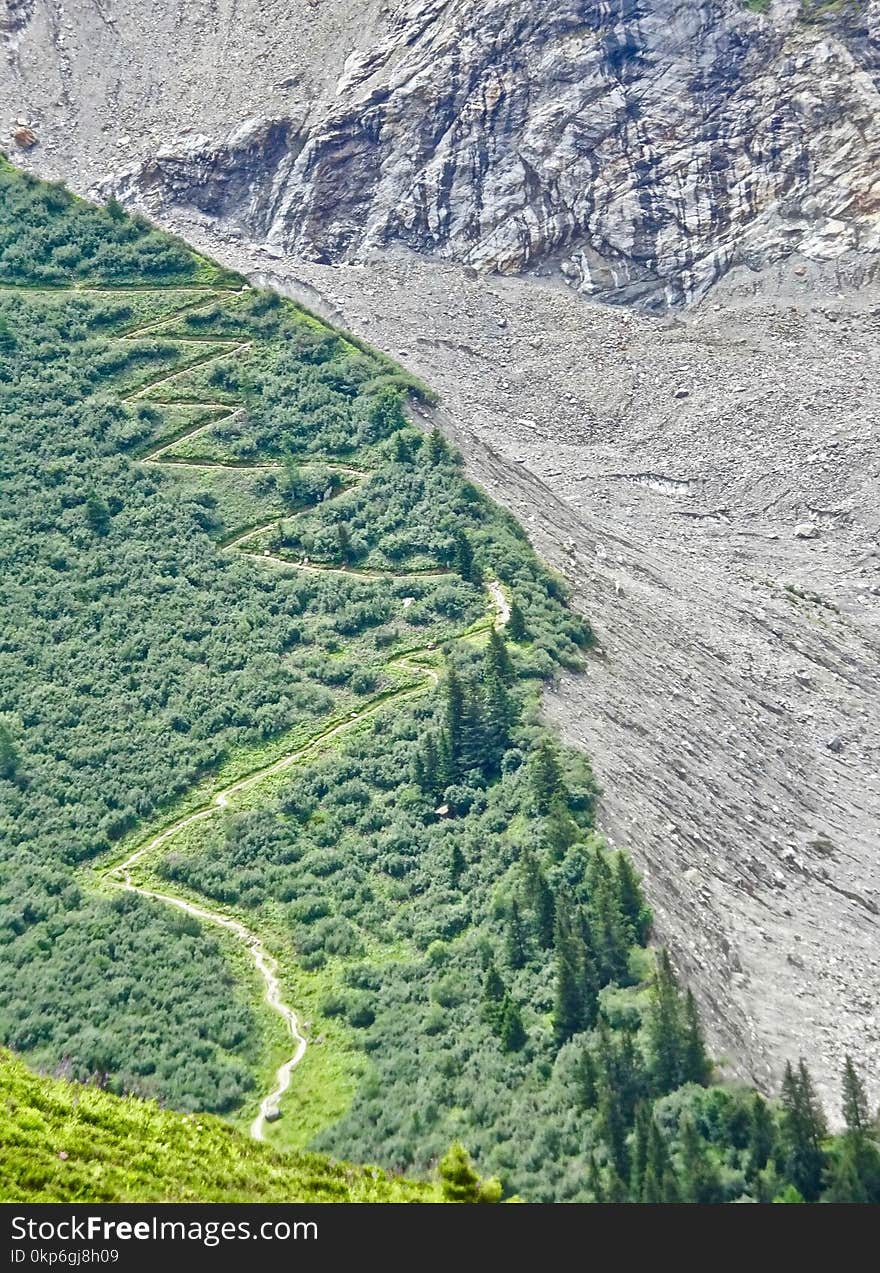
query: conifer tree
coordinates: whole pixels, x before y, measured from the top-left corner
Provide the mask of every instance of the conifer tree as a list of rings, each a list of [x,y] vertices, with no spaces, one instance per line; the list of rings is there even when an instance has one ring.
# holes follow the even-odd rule
[[[528,631],[522,609],[514,598],[510,604],[510,612],[506,628],[508,636],[513,642],[520,643],[526,640],[528,636]]]
[[[634,1117],[636,1108],[641,1097],[647,1094],[641,1061],[641,1053],[636,1044],[632,1030],[624,1026],[616,1031],[616,1044],[609,1050],[613,1066],[615,1088],[618,1092],[622,1114],[628,1126]]]
[[[598,1068],[591,1047],[585,1043],[582,1048],[577,1067],[577,1076],[578,1090],[581,1106],[585,1109],[591,1109],[596,1105],[598,1093]]]
[[[450,860],[450,879],[453,887],[457,887],[466,868],[466,862],[460,845],[456,841],[453,845]]]
[[[431,431],[428,437],[427,448],[427,459],[431,466],[436,466],[448,455],[448,449],[445,440],[440,430],[435,426]]]
[[[501,1007],[500,1030],[501,1047],[506,1052],[518,1051],[526,1044],[527,1036],[519,1009],[509,994],[505,994]]]
[[[846,1130],[835,1148],[834,1156],[825,1176],[826,1190],[822,1201],[835,1202],[861,1202],[880,1203],[880,1149],[872,1139],[871,1121],[865,1089],[850,1057],[846,1055],[842,1080],[842,1104]]]
[[[670,1161],[669,1165],[664,1173],[662,1185],[662,1202],[665,1204],[677,1204],[682,1201],[678,1181],[675,1171]]]
[[[682,1081],[706,1086],[710,1081],[713,1067],[706,1052],[699,1015],[695,999],[689,988],[685,995],[682,1059]]]
[[[568,793],[565,787],[560,763],[555,747],[548,737],[544,737],[531,760],[531,773],[532,789],[537,813],[546,814],[549,810],[550,804],[554,796],[560,795],[567,799]]]
[[[486,672],[487,676],[496,675],[506,687],[511,685],[515,678],[513,666],[504,636],[496,628],[491,629],[486,650],[485,658]]]
[[[620,1204],[629,1202],[628,1188],[624,1180],[625,1172],[621,1173],[616,1166],[612,1166],[607,1175],[604,1201],[613,1204]]]
[[[483,994],[484,1000],[497,1003],[503,1000],[505,993],[505,986],[494,962],[488,965],[484,982]]]
[[[630,929],[632,943],[643,944],[647,941],[652,917],[651,912],[645,901],[639,878],[627,855],[618,851],[615,861],[615,884],[620,908]]]
[[[537,940],[540,947],[544,949],[550,949],[553,941],[552,937],[555,914],[555,902],[553,894],[543,874],[539,870],[538,877],[538,889],[535,910],[535,927]]]
[[[783,1081],[781,1097],[783,1109],[780,1133],[785,1175],[807,1202],[815,1202],[820,1194],[824,1164],[824,1156],[821,1146],[821,1140],[824,1133],[824,1120],[805,1066],[802,1061],[797,1072],[787,1062]]]
[[[591,1153],[588,1168],[588,1188],[592,1196],[594,1203],[599,1204],[605,1201],[605,1193],[602,1182],[600,1173],[596,1163],[595,1156]]]
[[[12,735],[7,726],[0,720],[0,778],[14,779],[18,770],[19,762],[19,754]]]
[[[661,1094],[673,1091],[681,1082],[681,1028],[679,999],[674,975],[668,953],[664,948],[659,953],[648,1018],[648,1036],[654,1092]]]
[[[849,1055],[846,1055],[842,1083],[842,1099],[844,1119],[848,1135],[853,1139],[862,1140],[867,1136],[870,1123],[867,1099],[864,1087]]]
[[[528,957],[526,933],[517,899],[513,898],[508,915],[507,932],[507,961],[511,969],[517,970],[525,966]]]
[[[482,697],[478,688],[474,681],[469,678],[462,680],[462,709],[460,735],[460,748],[458,758],[458,775],[466,774],[472,771],[493,771],[494,765],[493,748],[488,745],[486,724],[484,716]]]
[[[805,1062],[801,1057],[798,1067],[798,1077],[805,1107],[808,1112],[813,1132],[818,1144],[828,1133],[827,1123],[823,1109]]]
[[[406,434],[402,431],[398,431],[394,436],[394,457],[396,462],[404,464],[408,463],[412,457],[411,451],[407,441]]]
[[[596,849],[593,860],[596,866],[591,875],[590,913],[594,947],[601,984],[623,980],[627,974],[629,963],[630,936],[628,927],[620,909],[612,873],[601,851]]]
[[[569,810],[563,795],[559,791],[551,797],[548,811],[544,821],[544,837],[552,858],[559,862],[569,847],[578,839],[579,829]]]
[[[603,1082],[601,1087],[598,1106],[599,1116],[599,1127],[616,1174],[620,1179],[623,1196],[613,1200],[628,1201],[628,1191],[623,1182],[629,1177],[629,1159],[626,1141],[626,1124],[621,1112],[617,1093]]]
[[[484,709],[482,714],[483,732],[482,746],[484,763],[483,768],[491,774],[497,771],[501,759],[510,744],[510,731],[514,714],[512,700],[503,681],[497,674],[491,673],[485,680],[483,701]]]
[[[429,786],[426,777],[426,773],[425,760],[422,751],[417,751],[413,761],[413,777],[416,784],[423,792],[428,792]]]
[[[427,734],[420,754],[421,758],[421,787],[430,797],[436,797],[446,784],[441,784],[439,780],[439,770],[437,744],[433,732]]]
[[[768,1104],[759,1093],[755,1092],[751,1102],[749,1116],[748,1175],[752,1179],[765,1168],[774,1151],[776,1140],[776,1127],[772,1112]]]
[[[581,989],[581,1003],[582,1029],[591,1028],[595,1023],[598,1015],[600,982],[596,962],[590,926],[584,909],[579,907],[576,914],[576,930],[578,941],[578,967]]]
[[[554,938],[556,965],[556,984],[553,1019],[554,1035],[557,1045],[561,1045],[583,1028],[583,1002],[579,974],[576,944],[571,929],[569,905],[565,899],[561,899],[556,911]]]
[[[440,732],[437,743],[436,754],[437,754],[436,769],[437,781],[435,790],[437,794],[445,790],[455,779],[455,766],[448,728],[444,728]]]
[[[551,890],[533,854],[527,851],[523,854],[522,864],[525,898],[532,912],[535,937],[540,949],[550,949],[554,942],[555,900]]]
[[[480,573],[475,564],[472,546],[468,537],[464,531],[459,530],[455,533],[454,542],[454,564],[457,572],[465,582],[477,584],[480,582]]]
[[[299,500],[302,487],[302,478],[300,468],[292,454],[286,454],[284,458],[284,477],[282,485],[282,494],[286,504],[290,507],[294,507]]]
[[[650,1108],[643,1102],[637,1106],[634,1126],[633,1143],[630,1156],[630,1199],[634,1202],[641,1202],[648,1160],[648,1144],[650,1132],[651,1116]]]
[[[826,1187],[821,1200],[827,1203],[868,1203],[872,1201],[862,1176],[855,1147],[852,1141],[844,1138],[842,1145],[832,1160],[825,1177]]]
[[[642,1202],[655,1204],[679,1201],[679,1192],[666,1141],[655,1120],[652,1116],[649,1121],[648,1130],[647,1158],[641,1197]]]
[[[462,681],[455,667],[450,665],[447,673],[445,689],[446,693],[446,726],[445,731],[448,742],[451,774],[450,781],[454,781],[458,774],[463,747],[465,724],[465,696]]]
[[[469,1156],[460,1142],[454,1142],[439,1163],[442,1193],[445,1201],[459,1203],[476,1203],[479,1197],[479,1178],[474,1170]]]
[[[336,529],[339,555],[341,560],[345,563],[351,563],[354,558],[354,554],[349,533],[347,528],[343,523],[338,523]]]

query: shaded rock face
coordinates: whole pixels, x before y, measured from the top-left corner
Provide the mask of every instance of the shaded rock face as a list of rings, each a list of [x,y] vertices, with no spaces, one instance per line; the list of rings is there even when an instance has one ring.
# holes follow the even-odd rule
[[[346,57],[334,96],[302,103],[300,115],[247,123],[219,141],[198,137],[162,149],[112,183],[120,194],[158,210],[194,206],[298,257],[321,263],[357,260],[377,247],[397,243],[502,273],[557,270],[585,294],[659,308],[695,301],[734,264],[760,269],[793,253],[830,265],[837,282],[861,283],[874,272],[880,232],[880,0],[856,0],[833,16],[778,0],[767,17],[742,8],[736,0],[560,0],[549,6],[526,0],[417,0],[395,15],[383,37]]]

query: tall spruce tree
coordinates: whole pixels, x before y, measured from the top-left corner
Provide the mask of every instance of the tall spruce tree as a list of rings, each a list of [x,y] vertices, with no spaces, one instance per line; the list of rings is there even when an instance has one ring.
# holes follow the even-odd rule
[[[461,680],[462,696],[460,737],[457,777],[476,771],[492,770],[494,763],[493,748],[488,745],[486,724],[484,716],[482,696],[478,687],[472,677]]]
[[[615,884],[620,908],[629,927],[631,943],[644,944],[649,934],[652,917],[651,912],[645,901],[639,878],[627,855],[622,852],[617,852],[615,860]]]
[[[528,636],[528,631],[523,612],[517,601],[513,599],[510,604],[510,612],[506,629],[508,636],[513,642],[520,643],[526,640]]]
[[[420,753],[421,763],[421,788],[432,798],[436,798],[446,784],[440,783],[437,744],[434,732],[429,732],[426,737]]]
[[[880,1151],[872,1136],[872,1127],[865,1089],[850,1057],[846,1055],[842,1079],[842,1104],[846,1131],[835,1146],[833,1157],[825,1177],[826,1191],[823,1195],[823,1201],[880,1203]]]
[[[682,1081],[707,1086],[711,1079],[713,1067],[706,1051],[697,1005],[692,992],[688,988],[685,998],[682,1049]]]
[[[502,679],[495,672],[486,676],[484,684],[482,720],[483,733],[482,742],[482,768],[488,777],[497,772],[504,753],[510,745],[510,732],[514,717],[513,701]]]
[[[596,1161],[595,1157],[592,1153],[589,1158],[587,1184],[594,1203],[600,1204],[605,1201],[605,1191],[602,1182],[601,1176]]]
[[[553,894],[535,857],[529,850],[522,855],[521,864],[523,880],[523,890],[526,902],[532,913],[534,933],[538,946],[542,949],[551,949],[554,943],[555,902]]]
[[[593,855],[594,868],[590,873],[590,916],[594,947],[601,984],[625,980],[629,966],[630,934],[628,926],[621,911],[612,873],[603,853],[596,848]]]
[[[338,523],[336,528],[338,545],[338,549],[340,560],[344,563],[351,563],[354,559],[354,554],[349,533],[347,528],[343,523]]]
[[[490,632],[485,657],[486,676],[496,675],[506,687],[511,685],[515,678],[513,666],[504,636],[494,627]]]
[[[817,1141],[820,1142],[828,1133],[827,1123],[824,1111],[804,1059],[800,1058],[798,1066],[798,1077],[806,1108],[808,1110]]]
[[[476,584],[480,583],[480,573],[475,563],[473,549],[470,540],[464,531],[457,530],[454,537],[454,565],[457,572],[464,581]]]
[[[553,860],[560,861],[569,847],[576,842],[580,833],[577,825],[561,792],[557,792],[551,799],[544,821],[544,838],[548,849]]]
[[[821,1112],[805,1065],[802,1061],[797,1072],[787,1062],[781,1091],[782,1112],[780,1139],[785,1175],[807,1202],[815,1202],[820,1195],[825,1161],[821,1143],[824,1132],[824,1117]]]
[[[642,1196],[648,1162],[648,1143],[650,1134],[651,1114],[650,1106],[643,1102],[637,1106],[634,1125],[633,1139],[630,1156],[630,1198],[632,1202],[639,1202],[643,1200]]]
[[[601,1136],[605,1143],[616,1175],[620,1181],[622,1195],[613,1199],[609,1197],[609,1201],[628,1201],[629,1190],[623,1182],[629,1178],[630,1169],[627,1142],[627,1125],[620,1108],[618,1094],[603,1082],[600,1087],[598,1110],[599,1117],[598,1124]]]
[[[483,1019],[497,1031],[500,1027],[502,1018],[503,1006],[506,994],[506,987],[493,961],[487,969],[483,985],[482,1002],[483,1006],[482,1011]]]
[[[504,997],[501,1008],[499,1032],[502,1049],[506,1052],[519,1051],[525,1044],[528,1039],[519,1009],[508,992]]]
[[[593,1109],[597,1103],[599,1074],[598,1067],[591,1046],[585,1042],[582,1047],[578,1061],[576,1072],[578,1100],[583,1109]]]
[[[405,464],[411,461],[412,457],[412,452],[405,433],[399,430],[394,436],[394,458],[397,463]]]
[[[853,1143],[845,1137],[825,1173],[825,1190],[822,1196],[822,1201],[828,1203],[868,1203],[876,1200],[870,1196],[861,1172],[857,1153]]]
[[[750,1179],[754,1179],[767,1165],[776,1147],[776,1124],[771,1108],[761,1095],[755,1091],[749,1109],[749,1133],[747,1174]]]
[[[578,948],[579,972],[581,983],[582,1014],[583,1028],[589,1028],[594,1025],[598,1016],[600,983],[589,921],[586,913],[583,907],[578,907],[575,916],[576,931],[579,944]]]
[[[527,936],[517,899],[512,898],[507,920],[507,941],[506,945],[508,966],[513,970],[517,970],[525,966],[528,958]]]
[[[444,438],[439,428],[434,427],[429,434],[426,451],[427,459],[431,466],[437,466],[448,454],[448,449]]]
[[[569,797],[563,779],[561,767],[556,749],[550,739],[545,737],[539,745],[530,762],[532,789],[537,812],[544,815],[548,812],[554,796],[561,795],[565,798]]]
[[[647,1158],[640,1201],[653,1204],[678,1202],[680,1200],[676,1177],[666,1141],[655,1119],[650,1117],[648,1131]]]
[[[446,707],[446,715],[445,732],[448,742],[451,773],[450,782],[458,777],[462,754],[465,728],[465,693],[462,681],[454,665],[449,665],[445,685]]]
[[[665,948],[659,952],[648,1017],[648,1036],[652,1083],[655,1094],[663,1094],[673,1091],[681,1082],[682,1025],[678,990],[668,953]]]
[[[849,1055],[846,1055],[842,1081],[842,1106],[847,1135],[860,1140],[867,1137],[870,1125],[870,1117],[865,1089]]]
[[[559,1047],[583,1028],[583,1001],[580,980],[576,944],[571,928],[570,908],[567,900],[560,899],[556,913],[554,938],[556,967],[556,983],[553,1018],[554,1037]]]
[[[8,779],[15,779],[19,766],[19,754],[11,732],[4,723],[0,720],[0,777]]]

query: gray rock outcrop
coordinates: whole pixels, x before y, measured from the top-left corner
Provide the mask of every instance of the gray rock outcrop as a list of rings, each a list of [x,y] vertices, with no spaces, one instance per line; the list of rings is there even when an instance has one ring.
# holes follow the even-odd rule
[[[295,111],[272,119],[251,119],[221,138],[195,136],[160,148],[113,183],[124,196],[159,211],[172,205],[196,207],[298,257],[322,263],[356,260],[392,242],[503,273],[556,269],[576,288],[600,298],[662,307],[694,301],[734,264],[758,269],[796,253],[838,281],[859,283],[873,272],[880,239],[880,58],[878,1],[812,8],[778,0],[765,16],[730,0],[618,0],[563,0],[549,7],[511,0],[415,0],[395,15],[383,37],[347,57],[332,93],[312,102],[304,95]]]

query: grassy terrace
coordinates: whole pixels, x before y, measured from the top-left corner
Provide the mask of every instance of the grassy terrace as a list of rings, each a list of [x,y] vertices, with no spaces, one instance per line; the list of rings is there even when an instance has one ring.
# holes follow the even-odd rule
[[[145,1102],[34,1075],[6,1051],[0,1051],[0,1201],[55,1202],[145,1202],[178,1201],[243,1202],[428,1202],[441,1200],[437,1185],[393,1178],[376,1169],[332,1162],[318,1154],[278,1154],[239,1135],[221,1120],[209,1115],[180,1115]]]

